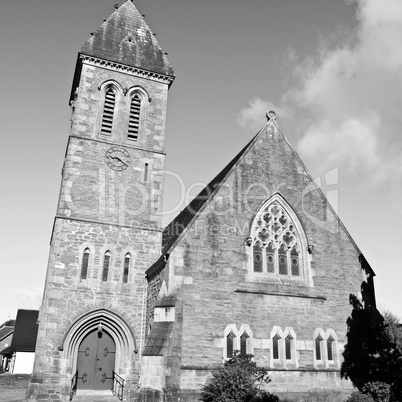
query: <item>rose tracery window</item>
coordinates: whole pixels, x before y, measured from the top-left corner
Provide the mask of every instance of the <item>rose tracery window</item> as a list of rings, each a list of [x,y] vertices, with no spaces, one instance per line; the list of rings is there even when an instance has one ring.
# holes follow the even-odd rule
[[[301,247],[299,235],[293,221],[285,209],[275,200],[261,213],[253,227],[252,239],[253,255],[253,271],[256,273],[264,273],[290,277],[301,277]]]

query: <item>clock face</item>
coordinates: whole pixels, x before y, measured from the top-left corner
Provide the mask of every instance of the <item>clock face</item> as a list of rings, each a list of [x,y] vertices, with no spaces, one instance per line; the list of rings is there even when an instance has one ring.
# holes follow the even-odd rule
[[[108,149],[105,155],[105,160],[108,167],[114,170],[118,171],[122,171],[127,169],[130,165],[131,160],[130,155],[125,148],[119,146],[115,146]]]

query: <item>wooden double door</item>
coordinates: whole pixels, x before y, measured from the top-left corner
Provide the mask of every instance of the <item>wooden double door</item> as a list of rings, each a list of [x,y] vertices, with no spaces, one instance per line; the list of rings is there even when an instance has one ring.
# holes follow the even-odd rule
[[[82,341],[79,347],[78,354],[77,368],[78,372],[78,378],[77,389],[94,389],[98,390],[107,389],[111,389],[113,384],[113,374],[115,363],[116,346],[114,341],[110,335],[104,331],[99,331],[95,330],[87,335]]]

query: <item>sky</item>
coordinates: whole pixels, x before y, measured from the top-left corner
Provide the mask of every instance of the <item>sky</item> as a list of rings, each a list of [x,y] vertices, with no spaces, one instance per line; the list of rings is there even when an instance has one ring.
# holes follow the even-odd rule
[[[136,0],[135,4],[153,31],[169,59],[177,76],[169,92],[167,131],[164,222],[179,212],[182,186],[189,199],[214,177],[266,123],[265,113],[276,110],[279,125],[337,210],[341,219],[375,272],[377,303],[380,310],[388,310],[402,317],[402,266],[400,257],[402,213],[402,2],[397,0],[205,0]],[[36,309],[40,306],[46,272],[49,244],[59,191],[62,165],[69,132],[71,111],[68,104],[77,53],[88,38],[114,10],[117,0],[1,0],[0,5],[0,89],[1,152],[0,165],[1,192],[0,203],[1,286],[0,323],[15,316],[18,308]]]

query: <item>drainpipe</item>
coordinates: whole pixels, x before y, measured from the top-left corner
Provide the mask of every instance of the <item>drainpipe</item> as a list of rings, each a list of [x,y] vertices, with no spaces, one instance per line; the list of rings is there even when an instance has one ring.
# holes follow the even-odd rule
[[[145,318],[146,312],[146,306],[147,286],[147,279],[145,275],[144,280],[143,296],[142,311],[141,326],[140,331],[140,335],[139,356],[139,368],[141,368],[142,352],[143,346],[144,330],[145,323],[146,317]]]

